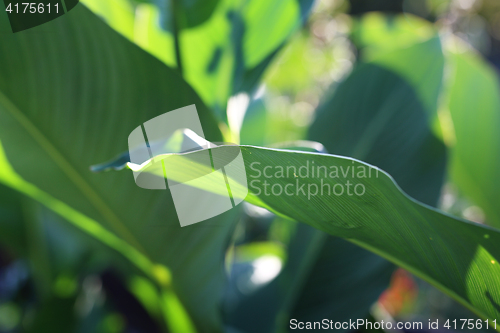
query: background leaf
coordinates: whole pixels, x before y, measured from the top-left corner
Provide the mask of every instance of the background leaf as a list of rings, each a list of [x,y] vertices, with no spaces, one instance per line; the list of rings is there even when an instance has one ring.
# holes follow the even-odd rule
[[[224,0],[219,2],[210,17],[202,25],[182,29],[179,36],[180,50],[183,67],[183,75],[207,105],[211,106],[219,119],[226,120],[226,103],[230,96],[241,91],[253,91],[258,83],[260,77],[283,44],[305,21],[313,4],[313,0],[286,0],[272,1],[256,0],[246,1]],[[155,8],[148,4],[139,4],[134,23],[136,32],[142,32],[133,36],[121,27],[121,20],[130,20],[130,16],[134,16],[131,9],[122,9],[127,6],[127,1],[113,0],[122,2],[113,10],[103,10],[101,5],[94,0],[86,0],[82,2],[97,13],[103,16],[108,24],[169,65],[175,65],[175,49],[171,33],[161,28],[157,21],[159,13],[163,7]],[[261,14],[266,12],[270,20],[263,20]],[[124,17],[118,21],[116,17]]]
[[[445,138],[452,149],[450,168],[451,179],[465,195],[484,210],[487,223],[496,227],[500,227],[500,211],[496,199],[500,193],[500,177],[498,171],[500,167],[500,133],[497,128],[500,124],[500,100],[498,94],[500,87],[496,73],[475,54],[470,51],[449,53],[450,69],[453,74],[448,82],[449,88],[447,99],[441,118],[441,123],[445,130]]]

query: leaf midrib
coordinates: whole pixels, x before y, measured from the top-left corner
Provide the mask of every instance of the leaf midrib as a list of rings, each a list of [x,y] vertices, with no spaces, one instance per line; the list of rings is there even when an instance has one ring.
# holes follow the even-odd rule
[[[0,102],[4,103],[5,108],[11,115],[41,147],[66,175],[87,199],[97,210],[115,231],[117,234],[149,258],[148,254],[127,227],[85,179],[64,157],[50,141],[12,101],[0,90]]]

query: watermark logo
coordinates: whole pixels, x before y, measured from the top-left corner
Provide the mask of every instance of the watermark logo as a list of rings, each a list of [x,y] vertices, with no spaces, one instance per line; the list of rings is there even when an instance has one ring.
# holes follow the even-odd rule
[[[14,33],[35,27],[55,19],[63,15],[71,10],[78,4],[79,0],[38,0],[34,1],[24,0],[3,0],[5,7],[5,12],[8,17],[13,34]],[[0,15],[4,15],[1,12]]]
[[[289,165],[285,166],[277,165],[264,165],[259,162],[254,162],[250,164],[250,190],[254,195],[266,197],[273,196],[285,196],[290,197],[295,196],[305,198],[311,200],[319,196],[363,196],[366,192],[366,187],[364,181],[369,178],[378,178],[379,173],[379,169],[368,165],[356,165],[353,160],[350,165],[317,165],[314,160],[307,160],[303,165]]]
[[[224,213],[242,202],[248,193],[245,165],[239,146],[230,144],[224,144],[224,149],[218,149],[219,145],[206,140],[195,105],[191,105],[165,113],[146,122],[132,131],[128,139],[130,160],[136,184],[140,187],[153,190],[170,190],[181,227],[200,222]]]

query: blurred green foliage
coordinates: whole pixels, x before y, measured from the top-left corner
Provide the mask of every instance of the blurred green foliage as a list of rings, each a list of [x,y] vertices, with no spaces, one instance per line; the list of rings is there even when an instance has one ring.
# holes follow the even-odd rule
[[[306,321],[362,319],[378,320],[386,309],[394,319],[473,317],[500,319],[499,228],[500,101],[496,67],[500,64],[500,8],[496,0],[403,0],[399,1],[293,0],[83,0],[75,9],[57,20],[21,33],[10,34],[2,2],[0,12],[0,332],[286,332],[290,318]],[[247,164],[256,161],[269,165],[303,165],[309,158],[323,165],[367,162],[385,171],[381,179],[366,181],[373,193],[362,198],[332,197],[309,201],[300,196],[288,198],[250,195],[240,207],[201,224],[180,228],[169,192],[146,191],[135,186],[128,171],[92,173],[88,167],[109,160],[126,150],[127,135],[139,124],[162,113],[195,103],[208,139],[260,146],[294,147],[294,152],[243,146]],[[475,314],[449,303],[434,314],[430,300],[436,291],[417,280],[424,299],[392,307],[388,295],[413,293],[416,287],[398,272],[381,302],[377,300],[388,285],[397,264],[451,296]],[[304,144],[297,140],[318,140],[334,156],[296,152]],[[492,227],[470,223],[460,218],[486,224]],[[124,154],[114,164],[124,164]]]

